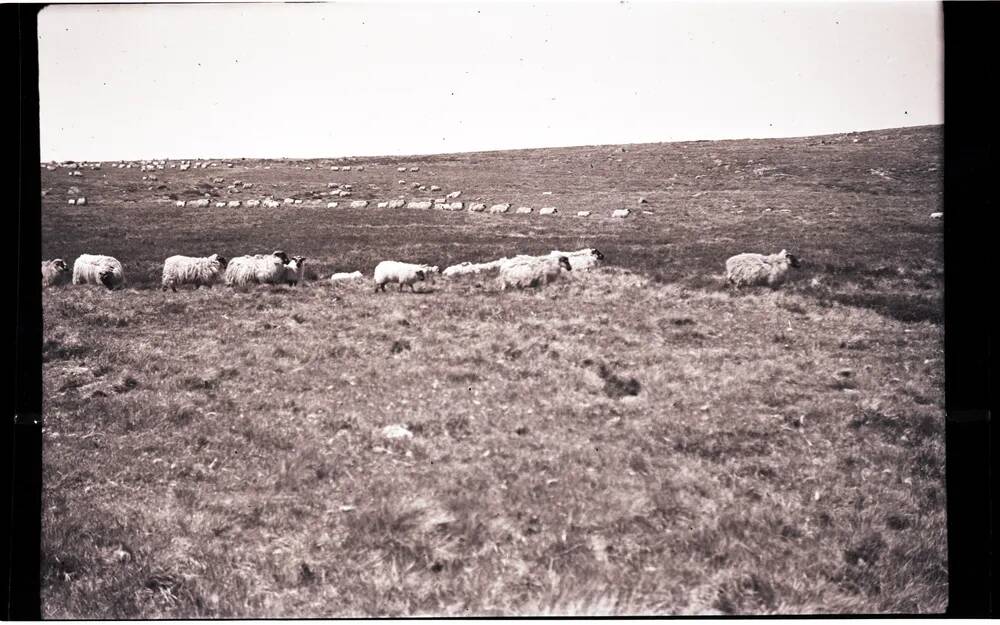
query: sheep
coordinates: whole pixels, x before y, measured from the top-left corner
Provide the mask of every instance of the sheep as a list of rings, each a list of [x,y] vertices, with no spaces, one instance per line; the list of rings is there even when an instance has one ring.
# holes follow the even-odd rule
[[[286,279],[285,268],[289,261],[288,255],[279,250],[269,255],[242,256],[231,259],[226,268],[225,279],[227,286],[246,286],[252,284],[275,284],[280,283]]]
[[[483,203],[471,203],[469,206],[469,212],[484,212],[487,206]]]
[[[70,276],[68,264],[62,259],[58,258],[53,260],[45,260],[41,261],[42,288],[65,284]]]
[[[418,281],[424,281],[427,275],[426,266],[394,261],[381,261],[374,270],[374,279],[375,291],[385,291],[385,284],[392,282],[399,284],[399,291],[403,290],[404,285],[410,286],[411,292],[415,291],[414,283]]]
[[[507,213],[510,207],[510,204],[506,203],[496,204],[490,207],[489,212],[492,213]]]
[[[591,211],[579,211],[575,214],[579,217],[588,217],[591,215]]]
[[[354,280],[363,279],[364,275],[359,271],[355,271],[348,273],[344,272],[340,273],[335,273],[331,275],[329,279],[331,283]]]
[[[544,207],[539,210],[539,215],[552,215],[558,213],[558,209],[555,207]]]
[[[303,281],[304,273],[304,265],[307,257],[302,256],[294,256],[291,260],[285,267],[285,280],[291,287],[296,285],[301,281]]]
[[[571,266],[573,270],[585,270],[590,269],[598,265],[600,261],[603,261],[605,257],[600,251],[594,248],[587,248],[571,252],[564,252],[556,250],[550,252],[549,257],[555,257],[564,256],[568,258]]]
[[[122,288],[124,284],[123,268],[119,260],[109,256],[101,255],[81,254],[74,262],[72,284],[100,284],[111,290]]]
[[[529,214],[533,211],[532,207],[529,207],[524,206],[517,208],[515,212],[518,214]]]
[[[175,206],[177,207],[181,207],[182,208],[186,206],[186,201],[182,200],[179,200],[175,202]]]
[[[355,209],[365,208],[368,207],[368,201],[364,200],[355,200],[350,203],[350,208]]]
[[[732,287],[739,288],[743,286],[761,286],[765,285],[774,288],[784,282],[789,268],[800,268],[799,259],[782,248],[780,252],[767,256],[755,253],[744,253],[730,257],[726,262],[726,280]]]
[[[627,218],[632,212],[628,209],[617,209],[612,212],[612,217],[617,218]]]
[[[192,257],[180,255],[171,256],[164,261],[161,284],[162,291],[169,288],[175,293],[178,285],[189,284],[194,285],[196,289],[202,286],[210,287],[215,283],[219,281],[227,266],[227,259],[219,254],[213,254],[208,257]]]
[[[441,274],[446,277],[455,277],[463,275],[477,275],[484,272],[499,269],[501,264],[508,259],[502,259],[483,263],[473,263],[466,261],[459,264],[448,267]]]
[[[508,262],[501,265],[500,274],[501,290],[505,290],[509,287],[514,287],[519,289],[531,287],[537,287],[552,282],[557,279],[562,270],[572,271],[569,259],[565,256],[547,258],[543,260],[538,259],[521,261]]]

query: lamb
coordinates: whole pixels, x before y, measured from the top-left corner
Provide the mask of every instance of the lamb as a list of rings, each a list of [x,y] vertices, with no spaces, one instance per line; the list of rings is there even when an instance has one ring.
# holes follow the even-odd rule
[[[571,271],[570,260],[565,256],[547,258],[543,260],[529,260],[517,262],[509,262],[501,265],[500,272],[501,290],[505,290],[509,287],[514,287],[520,289],[531,287],[537,287],[552,282],[557,279],[562,270]]]
[[[605,257],[600,251],[594,248],[587,248],[571,252],[564,252],[555,250],[549,253],[549,257],[555,257],[564,256],[568,258],[571,266],[573,270],[585,270],[590,269],[598,265]]]
[[[227,259],[216,253],[208,257],[192,257],[180,255],[171,256],[165,260],[162,274],[161,287],[164,291],[168,288],[175,292],[178,285],[190,284],[194,285],[196,289],[202,286],[211,287],[213,283],[218,282],[226,268]]]
[[[415,291],[414,283],[418,281],[425,281],[427,273],[426,266],[394,261],[381,261],[374,270],[374,277],[375,291],[384,291],[386,283],[394,282],[399,284],[399,291],[403,290],[404,285],[410,286],[411,292]]]
[[[779,252],[768,256],[755,253],[744,253],[730,257],[726,262],[726,278],[728,283],[735,288],[739,288],[743,286],[761,286],[765,285],[774,288],[784,282],[789,268],[800,268],[800,260],[783,249]]]
[[[70,276],[68,264],[62,259],[58,258],[53,260],[45,260],[41,261],[42,288],[65,284]]]
[[[285,280],[290,286],[294,286],[303,280],[306,257],[302,256],[294,256],[291,260],[285,267]]]
[[[363,279],[364,275],[359,271],[349,272],[350,273],[344,272],[332,274],[329,279],[331,283]]]
[[[112,257],[103,255],[82,254],[74,261],[72,284],[101,284],[110,290],[118,289],[124,287],[124,277],[121,262]]]
[[[225,281],[228,286],[245,286],[253,284],[278,284],[286,280],[285,267],[289,261],[288,256],[282,251],[278,250],[269,255],[258,255],[236,257],[229,261],[226,268]]]

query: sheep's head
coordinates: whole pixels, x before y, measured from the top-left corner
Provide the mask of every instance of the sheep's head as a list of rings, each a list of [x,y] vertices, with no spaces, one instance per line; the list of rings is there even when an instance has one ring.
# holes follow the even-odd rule
[[[209,259],[218,263],[221,268],[225,268],[228,263],[228,259],[218,254],[213,254]]]
[[[110,289],[114,289],[114,272],[111,270],[104,270],[99,275],[99,280],[106,288]]]
[[[272,255],[280,259],[283,264],[287,264],[291,261],[288,256],[284,251],[280,250],[275,250]]]
[[[416,272],[416,276],[419,281],[423,281],[426,279],[426,275],[424,270],[417,270]]]
[[[66,262],[62,259],[55,259],[52,265],[60,271],[68,271],[68,266]]]
[[[291,259],[296,263],[296,264],[299,268],[303,267],[304,264],[306,260],[306,257],[302,256],[296,256]]]
[[[796,256],[787,252],[784,248],[780,253],[788,261],[790,266],[794,268],[800,268],[800,259]]]
[[[568,257],[564,256],[559,256],[558,260],[558,264],[567,271],[571,271],[572,269]]]
[[[592,249],[592,255],[598,260],[604,260],[604,256],[600,251],[596,249]]]

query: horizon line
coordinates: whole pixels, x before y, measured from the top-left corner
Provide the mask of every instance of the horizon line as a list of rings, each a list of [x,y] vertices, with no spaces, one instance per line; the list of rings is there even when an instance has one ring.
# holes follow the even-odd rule
[[[404,154],[360,154],[329,156],[193,156],[179,157],[167,156],[128,158],[90,159],[40,159],[39,163],[80,163],[89,162],[100,163],[161,160],[168,161],[221,161],[246,160],[293,161],[342,160],[363,158],[370,159],[391,159],[424,158],[439,156],[446,156],[558,149],[597,148],[601,147],[651,145],[683,143],[741,141],[787,139],[801,139],[881,132],[891,130],[917,129],[935,127],[944,127],[944,122],[908,126],[896,126],[859,130],[848,130],[818,134],[732,137],[709,139],[680,139],[664,141],[623,142],[605,143],[537,146],[496,149],[468,150],[449,152],[416,153]]]

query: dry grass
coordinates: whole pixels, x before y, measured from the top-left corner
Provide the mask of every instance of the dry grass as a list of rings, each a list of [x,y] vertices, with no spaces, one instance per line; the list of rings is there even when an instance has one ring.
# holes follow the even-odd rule
[[[140,189],[137,170],[87,171],[82,180],[44,171],[43,248],[47,257],[97,251],[120,256],[134,287],[120,293],[75,286],[45,292],[43,610],[46,618],[302,617],[311,616],[883,613],[943,611],[947,596],[945,525],[940,231],[926,219],[939,203],[939,179],[924,171],[940,158],[940,129],[904,129],[842,138],[588,148],[407,159],[421,165],[421,181],[474,198],[608,211],[635,195],[650,198],[653,214],[626,220],[475,214],[429,211],[191,210],[155,203],[161,193],[182,194],[196,177],[219,176],[282,185],[278,197],[324,188],[338,174],[284,164],[244,164],[245,171],[157,172],[167,189]],[[614,266],[561,282],[537,293],[498,293],[491,281],[438,281],[417,294],[372,294],[365,284],[159,292],[156,263],[172,253],[242,253],[279,247],[312,258],[319,273],[370,268],[386,256],[436,264],[587,245],[599,247]],[[713,276],[730,252],[795,246],[810,264],[787,289],[730,295]],[[351,176],[355,189],[400,178],[392,158]],[[66,207],[64,178],[78,185],[94,206]],[[390,424],[406,424],[412,439],[386,440],[380,430]],[[867,172],[874,166],[890,172],[890,180]]]

